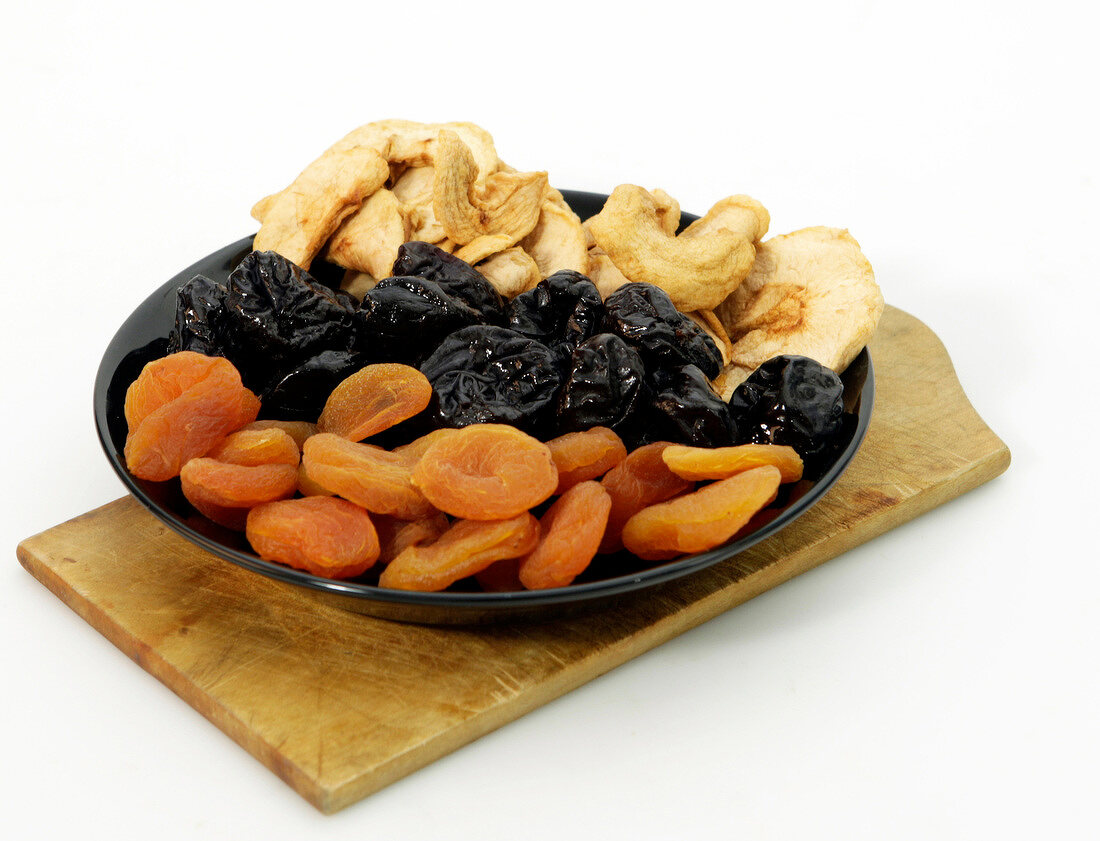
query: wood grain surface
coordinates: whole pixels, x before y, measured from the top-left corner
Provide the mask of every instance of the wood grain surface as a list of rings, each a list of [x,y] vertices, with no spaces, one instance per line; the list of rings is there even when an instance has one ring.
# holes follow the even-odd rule
[[[651,592],[629,596],[607,608],[548,623],[461,628],[402,625],[339,610],[207,554],[176,535],[128,496],[26,540],[17,547],[21,563],[85,620],[324,812],[333,812],[716,615],[997,476],[1009,466],[1009,451],[981,420],[963,394],[946,351],[933,333],[915,318],[888,306],[871,347],[876,374],[876,406],[865,442],[843,478],[810,512],[775,536],[738,557]]]

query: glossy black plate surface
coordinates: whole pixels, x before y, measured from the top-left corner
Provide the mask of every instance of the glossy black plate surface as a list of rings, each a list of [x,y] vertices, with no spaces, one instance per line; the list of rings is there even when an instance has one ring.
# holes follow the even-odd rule
[[[127,429],[122,409],[126,390],[147,362],[164,355],[174,317],[176,288],[198,273],[222,283],[251,248],[251,237],[246,237],[196,262],[157,289],[124,321],[106,350],[96,377],[94,398],[97,429],[108,460],[130,492],[157,517],[182,536],[219,557],[347,609],[393,620],[435,624],[455,624],[517,619],[549,619],[623,595],[658,586],[730,558],[786,526],[816,503],[841,475],[863,440],[870,419],[874,388],[873,368],[865,349],[842,376],[845,387],[845,408],[857,418],[851,437],[829,469],[811,486],[803,482],[802,494],[788,504],[774,520],[752,534],[711,551],[652,566],[625,555],[597,558],[590,570],[569,587],[549,590],[496,593],[447,591],[439,593],[420,593],[383,589],[366,582],[330,580],[264,560],[253,554],[242,536],[217,526],[198,515],[182,495],[178,480],[160,483],[134,478],[126,468],[123,453]],[[607,196],[563,190],[566,200],[583,219],[599,212]],[[685,223],[695,218],[684,213]]]

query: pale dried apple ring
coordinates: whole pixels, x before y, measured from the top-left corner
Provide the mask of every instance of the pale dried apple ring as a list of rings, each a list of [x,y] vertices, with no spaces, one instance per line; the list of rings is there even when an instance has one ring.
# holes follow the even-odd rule
[[[253,243],[254,250],[276,252],[305,269],[345,218],[358,209],[365,199],[383,185],[389,174],[388,163],[374,149],[356,147],[345,151],[327,152],[307,167],[292,184],[271,203]]]
[[[636,185],[619,185],[612,193],[601,212],[587,223],[594,240],[626,278],[635,282],[649,282],[664,289],[679,309],[684,311],[713,309],[735,289],[751,269],[755,253],[754,243],[767,228],[761,224],[766,213],[747,212],[734,214],[723,204],[721,225],[713,220],[699,226],[693,234],[670,235],[663,225],[657,201],[651,193]],[[745,225],[743,230],[733,230],[731,218]],[[747,203],[753,201],[745,197],[732,197]]]
[[[412,227],[393,191],[381,188],[368,197],[358,209],[347,218],[331,236],[323,252],[324,259],[344,268],[367,274],[377,280],[391,276],[398,249],[409,237]]]
[[[433,209],[448,238],[462,246],[484,235],[504,235],[511,241],[497,250],[513,245],[534,229],[548,185],[546,172],[523,173],[497,172],[480,183],[478,166],[468,147],[451,131],[441,131],[436,142],[435,155],[435,178],[433,186]]]

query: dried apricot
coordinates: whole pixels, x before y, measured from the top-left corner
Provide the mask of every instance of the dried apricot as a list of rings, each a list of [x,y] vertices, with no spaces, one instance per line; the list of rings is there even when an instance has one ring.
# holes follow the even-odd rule
[[[581,482],[598,478],[627,457],[627,450],[620,437],[611,428],[596,426],[583,431],[567,433],[551,440],[547,444],[558,471],[558,485],[555,493],[561,494]]]
[[[430,445],[413,470],[412,482],[436,508],[457,517],[475,520],[501,520],[514,517],[547,499],[557,487],[557,473],[548,446],[512,426],[499,424],[477,424],[460,429]]]
[[[432,516],[411,521],[402,520],[378,514],[372,518],[379,536],[381,551],[378,562],[387,563],[410,546],[429,544],[439,538],[451,525],[445,514],[437,513]]]
[[[332,497],[310,497],[268,503],[252,509],[247,518],[246,537],[260,558],[285,564],[327,578],[350,578],[361,574],[372,566],[379,554],[378,538],[369,515],[364,509],[348,501]]]
[[[415,465],[431,445],[459,431],[452,428],[440,428],[429,432],[407,444],[395,447],[393,451],[405,456]]]
[[[183,494],[198,511],[215,522],[232,529],[243,530],[245,518],[249,509],[263,503],[288,498],[294,494],[297,482],[297,467],[285,464],[244,465],[227,463],[204,457],[189,460],[181,469],[180,477]]]
[[[277,428],[256,429],[252,428],[244,428],[229,435],[207,453],[207,457],[230,464],[252,466],[271,464],[282,464],[297,467],[300,459],[299,449],[293,438],[286,432]]]
[[[764,444],[746,444],[731,447],[706,448],[677,445],[670,446],[663,451],[662,457],[666,465],[677,475],[690,480],[723,479],[756,467],[771,465],[780,469],[782,483],[798,481],[803,475],[803,460],[791,446]]]
[[[775,498],[781,479],[780,469],[770,465],[752,469],[702,487],[694,492],[666,502],[646,507],[627,522],[622,533],[623,543],[630,552],[646,560],[665,560],[682,554],[705,551],[725,542],[747,523],[752,516]]]
[[[260,408],[259,399],[242,385],[237,369],[227,360],[184,351],[150,362],[127,391],[124,408],[128,423],[128,433],[124,453],[128,469],[139,478],[155,481],[163,481],[178,475],[181,468],[190,459],[203,456],[225,436],[254,420]]]
[[[415,415],[427,407],[432,391],[429,381],[418,369],[403,364],[381,363],[366,366],[337,385],[328,398],[318,421],[319,431],[333,433],[353,441],[361,441]]]
[[[507,519],[490,521],[458,520],[437,540],[429,545],[411,546],[402,551],[382,572],[379,582],[380,586],[403,590],[440,591],[459,580],[476,574],[497,560],[518,557],[527,553],[538,543],[539,529],[538,521],[527,511]]]
[[[605,533],[599,551],[605,553],[617,551],[622,548],[621,534],[623,526],[633,515],[647,506],[670,499],[690,489],[693,483],[672,473],[662,459],[663,450],[671,445],[666,442],[657,442],[637,448],[604,476],[601,483],[610,496],[612,503]]]
[[[302,468],[307,479],[324,489],[353,502],[370,511],[409,520],[432,515],[437,510],[411,482],[411,468],[407,459],[399,454],[391,453],[375,446],[353,442],[332,433],[319,433],[306,441],[303,451]]]
[[[540,589],[565,586],[586,569],[599,548],[611,509],[611,496],[597,481],[585,481],[572,487],[553,504],[540,520],[541,539],[535,549],[521,560],[518,572],[520,581],[529,589]]]
[[[300,451],[306,439],[318,432],[317,424],[305,421],[297,421],[275,420],[256,420],[243,428],[247,430],[260,429],[279,429],[287,433],[295,442]]]

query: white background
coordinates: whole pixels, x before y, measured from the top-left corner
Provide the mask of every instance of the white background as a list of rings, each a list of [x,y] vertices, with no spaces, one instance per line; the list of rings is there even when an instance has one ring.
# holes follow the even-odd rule
[[[1097,568],[1097,290],[1098,169],[1096,28],[1065,3],[789,3],[774,11],[668,2],[601,11],[597,4],[264,3],[244,12],[227,3],[121,5],[93,3],[23,4],[7,13],[0,41],[2,132],[3,541],[9,561],[0,568],[0,786],[5,837],[172,838],[691,838],[1097,838],[1100,573]],[[605,192],[623,181],[664,188],[697,213],[728,193],[749,192],[771,209],[773,234],[817,223],[850,228],[872,262],[888,302],[920,317],[942,337],[975,408],[1012,449],[1014,462],[1002,478],[698,628],[336,815],[326,818],[78,618],[15,562],[17,541],[123,495],[94,438],[90,390],[101,353],[120,322],[150,291],[194,260],[256,229],[247,211],[354,125],[388,117],[479,122],[493,133],[502,156],[519,169],[547,169],[554,185]]]

